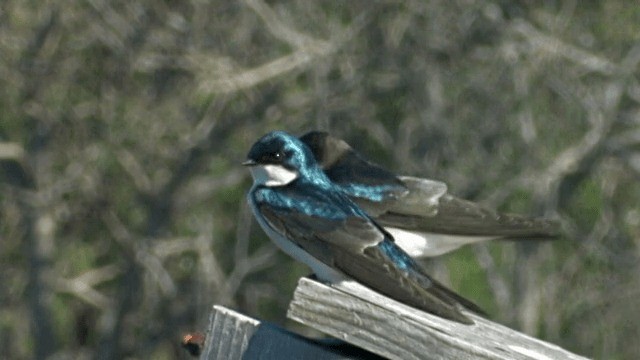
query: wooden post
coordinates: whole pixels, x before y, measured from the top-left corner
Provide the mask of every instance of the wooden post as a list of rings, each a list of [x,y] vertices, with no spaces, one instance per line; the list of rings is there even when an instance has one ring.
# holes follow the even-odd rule
[[[543,360],[557,359],[570,360],[587,359],[554,345],[534,338],[470,313],[464,312],[475,321],[475,325],[466,325],[444,319],[415,309],[388,298],[354,282],[330,286],[303,277],[298,284],[287,315],[292,319],[343,341],[333,339],[321,340],[309,339],[219,306],[214,306],[201,359],[262,359],[266,360],[307,359],[484,359]]]
[[[556,359],[576,360],[585,358],[569,352],[553,344],[547,343],[470,313],[466,312],[474,321],[475,325],[466,325],[451,321],[420,311],[388,298],[354,282],[347,283],[343,286],[329,286],[303,277],[299,282],[288,312],[288,317],[301,323],[390,359],[529,359],[543,360]]]
[[[210,316],[210,321],[203,350],[200,359],[213,360],[217,359],[232,360],[251,360],[255,359],[268,360],[305,359],[316,360],[350,360],[381,359],[379,356],[339,340],[334,339],[322,340],[309,339],[267,323],[251,318],[221,306],[215,305]]]

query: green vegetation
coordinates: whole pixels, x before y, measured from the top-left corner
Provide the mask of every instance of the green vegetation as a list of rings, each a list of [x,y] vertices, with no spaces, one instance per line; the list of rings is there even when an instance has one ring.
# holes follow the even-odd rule
[[[265,132],[279,128],[298,134],[314,129],[326,130],[345,139],[367,157],[402,174],[428,177],[448,182],[451,193],[507,211],[557,217],[563,222],[564,239],[537,245],[504,242],[470,248],[427,263],[456,290],[487,308],[492,319],[592,358],[629,359],[640,353],[640,313],[636,312],[640,265],[639,150],[640,99],[638,42],[640,31],[640,7],[630,1],[385,1],[318,2],[210,1],[4,1],[0,7],[0,351],[3,358],[177,358],[182,333],[204,329],[212,304],[225,304],[249,315],[291,326],[285,319],[287,303],[298,278],[309,271],[277,251],[254,222],[244,198],[252,181],[240,164],[251,144]]]

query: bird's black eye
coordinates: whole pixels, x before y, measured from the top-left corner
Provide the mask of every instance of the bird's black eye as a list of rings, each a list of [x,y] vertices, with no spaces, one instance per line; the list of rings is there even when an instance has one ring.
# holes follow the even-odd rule
[[[262,156],[261,158],[261,162],[266,163],[281,163],[284,159],[284,154],[281,152],[272,152],[274,153],[269,153]]]
[[[271,156],[272,161],[275,163],[281,163],[283,162],[285,158],[285,154],[281,151],[280,151],[273,153]]]

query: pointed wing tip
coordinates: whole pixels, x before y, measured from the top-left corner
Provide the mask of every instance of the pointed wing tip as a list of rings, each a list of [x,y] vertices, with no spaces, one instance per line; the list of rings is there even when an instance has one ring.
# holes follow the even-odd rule
[[[456,309],[459,314],[473,324],[473,321],[462,313],[460,310],[460,308],[474,313],[483,317],[487,317],[490,315],[479,306],[472,301],[453,291],[447,288],[445,288],[449,296],[454,300],[457,305]]]
[[[467,312],[471,312],[480,314],[484,312],[478,308],[480,311],[478,312],[474,309],[469,308],[460,302],[453,304],[453,306],[445,310],[441,309],[438,311],[434,309],[436,311],[426,311],[430,314],[447,320],[456,322],[465,325],[474,325],[475,321],[471,318]],[[425,311],[423,308],[419,310]],[[462,311],[465,310],[465,312]]]
[[[465,325],[475,325],[475,322],[470,318],[464,315],[461,315],[461,320],[460,318],[459,322]]]
[[[460,310],[456,309],[456,310],[452,315],[454,316],[441,316],[441,317],[460,323],[464,325],[475,325],[475,321],[471,319],[471,318],[460,311]]]
[[[507,236],[507,239],[513,240],[513,239],[517,240],[519,238],[528,239],[551,240],[555,240],[561,237],[563,233],[562,228],[560,221],[553,219],[539,218],[535,218],[530,220],[529,232],[525,232],[512,236]]]

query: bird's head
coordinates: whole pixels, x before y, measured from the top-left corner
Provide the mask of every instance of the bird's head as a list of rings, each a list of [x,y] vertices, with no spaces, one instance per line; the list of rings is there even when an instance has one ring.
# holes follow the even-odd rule
[[[265,185],[270,187],[277,186],[283,186],[288,184],[302,176],[307,177],[324,176],[318,166],[309,148],[297,138],[283,131],[274,131],[265,135],[256,142],[251,148],[243,165],[249,166],[253,177],[256,184]]]

